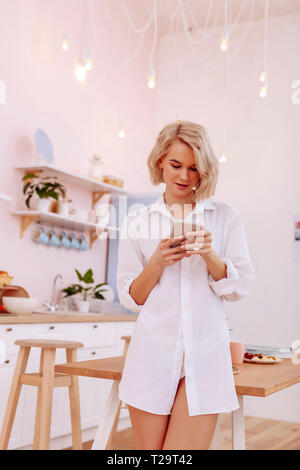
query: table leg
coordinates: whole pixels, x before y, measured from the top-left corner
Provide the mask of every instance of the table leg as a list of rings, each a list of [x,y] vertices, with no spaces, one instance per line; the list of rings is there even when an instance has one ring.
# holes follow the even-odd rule
[[[101,422],[98,427],[94,441],[91,450],[105,450],[109,440],[111,431],[113,427],[115,419],[119,409],[120,401],[118,394],[119,380],[114,380],[106,403],[105,409],[104,416]]]
[[[245,450],[245,436],[244,413],[244,399],[243,395],[237,395],[238,400],[239,404],[239,409],[232,412],[232,446],[233,450]]]

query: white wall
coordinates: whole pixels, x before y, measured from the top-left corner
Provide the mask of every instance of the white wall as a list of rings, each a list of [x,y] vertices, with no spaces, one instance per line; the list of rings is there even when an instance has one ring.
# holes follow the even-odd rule
[[[231,54],[238,45],[247,25],[241,24],[231,35],[229,51],[225,54],[218,48],[222,29],[215,29],[211,39],[193,51],[183,34],[161,38],[158,77],[158,103],[156,125],[157,131],[165,124],[176,119],[179,103],[180,119],[198,122],[206,126],[217,155],[221,154],[224,123],[228,122],[225,150],[228,155],[228,162],[221,165],[215,199],[231,204],[241,211],[244,219],[250,252],[256,272],[256,283],[249,297],[240,302],[224,303],[230,326],[234,331],[231,339],[241,339],[248,343],[287,346],[295,339],[300,339],[300,263],[292,261],[293,216],[300,213],[300,160],[299,156],[300,138],[299,128],[300,106],[291,103],[291,83],[300,77],[300,13],[288,16],[269,19],[269,51],[268,58],[269,80],[269,95],[265,100],[259,97],[259,75],[262,70],[264,24],[261,19],[252,23],[244,44],[231,66],[231,77],[229,111],[227,117],[224,113],[224,101],[226,82],[226,68],[209,68],[204,62],[216,65],[222,63],[226,54]],[[246,414],[256,416],[300,422],[300,384],[267,398],[246,398]]]

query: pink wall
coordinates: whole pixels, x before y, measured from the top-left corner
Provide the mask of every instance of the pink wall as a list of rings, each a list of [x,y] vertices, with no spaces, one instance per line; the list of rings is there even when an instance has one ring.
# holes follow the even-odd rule
[[[126,17],[118,2],[105,1],[95,2],[95,31],[92,48],[94,67],[83,86],[76,81],[73,71],[75,63],[87,38],[87,2],[83,0],[52,1],[30,0],[0,0],[1,14],[0,43],[0,79],[7,83],[7,105],[0,105],[1,191],[12,195],[14,199],[12,204],[0,200],[1,229],[0,270],[5,270],[15,277],[14,283],[24,286],[32,297],[38,297],[41,302],[49,299],[54,275],[61,273],[67,283],[75,281],[74,267],[84,271],[91,267],[94,271],[97,281],[103,282],[106,251],[106,242],[97,240],[92,251],[83,253],[36,245],[31,239],[33,225],[27,230],[23,239],[19,239],[19,219],[9,214],[10,210],[20,206],[19,197],[21,189],[20,175],[12,166],[30,163],[36,159],[33,146],[33,136],[36,128],[43,128],[49,135],[54,145],[56,157],[55,166],[81,174],[87,170],[88,159],[95,153],[101,154],[105,162],[105,171],[122,177],[128,191],[139,191],[145,188],[140,175],[143,171],[144,163],[153,141],[154,116],[156,90],[150,91],[146,85],[149,55],[152,43],[152,35],[150,31],[146,34],[142,51],[128,67],[127,94],[124,113],[127,138],[121,141],[117,136],[120,125],[123,81],[127,71],[123,61],[134,53],[137,47],[139,35],[131,31]],[[89,192],[70,187],[69,196],[78,207],[90,207],[91,199]],[[66,29],[71,49],[67,54],[61,51],[61,42],[63,38],[65,7],[67,19]]]
[[[156,125],[157,130],[171,120],[176,119],[179,101],[181,118],[198,122],[206,126],[217,155],[221,157],[223,129],[228,124],[225,150],[228,155],[228,162],[221,165],[215,199],[231,204],[241,211],[244,220],[250,252],[256,272],[256,283],[249,297],[240,302],[224,303],[230,327],[234,329],[232,338],[255,344],[289,346],[293,340],[300,338],[300,323],[299,316],[300,294],[299,286],[300,264],[292,260],[293,226],[294,214],[300,214],[300,161],[299,157],[300,139],[299,128],[300,106],[292,103],[292,82],[300,77],[300,57],[299,53],[300,33],[300,13],[269,19],[269,96],[265,100],[259,97],[259,75],[262,70],[264,26],[262,19],[251,23],[244,45],[231,65],[231,77],[229,109],[227,117],[224,113],[224,98],[226,87],[226,69],[209,68],[207,64],[217,66],[224,60],[225,54],[218,48],[223,29],[212,30],[212,39],[197,47],[194,54],[183,34],[172,38],[164,37],[160,43],[158,102]],[[287,390],[264,399],[246,400],[248,414],[300,422],[299,384]],[[245,31],[246,24],[241,24],[231,35],[227,58],[235,51]],[[183,73],[180,80],[180,67]]]

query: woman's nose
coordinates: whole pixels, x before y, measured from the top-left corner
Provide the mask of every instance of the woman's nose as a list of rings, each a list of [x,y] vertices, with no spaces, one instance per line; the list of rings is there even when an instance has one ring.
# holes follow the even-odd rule
[[[182,181],[188,180],[188,169],[186,169],[182,168],[180,173],[180,177]]]

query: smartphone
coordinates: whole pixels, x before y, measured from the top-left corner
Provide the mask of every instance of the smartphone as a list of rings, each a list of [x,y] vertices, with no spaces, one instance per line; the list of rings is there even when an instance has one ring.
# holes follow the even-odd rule
[[[190,232],[196,230],[195,224],[193,224],[189,222],[185,222],[181,220],[175,220],[173,226],[171,234],[171,238],[172,238],[185,235]],[[180,245],[183,241],[187,239],[187,237],[185,237],[171,244],[170,247],[173,248]],[[187,250],[183,250],[184,253]]]

